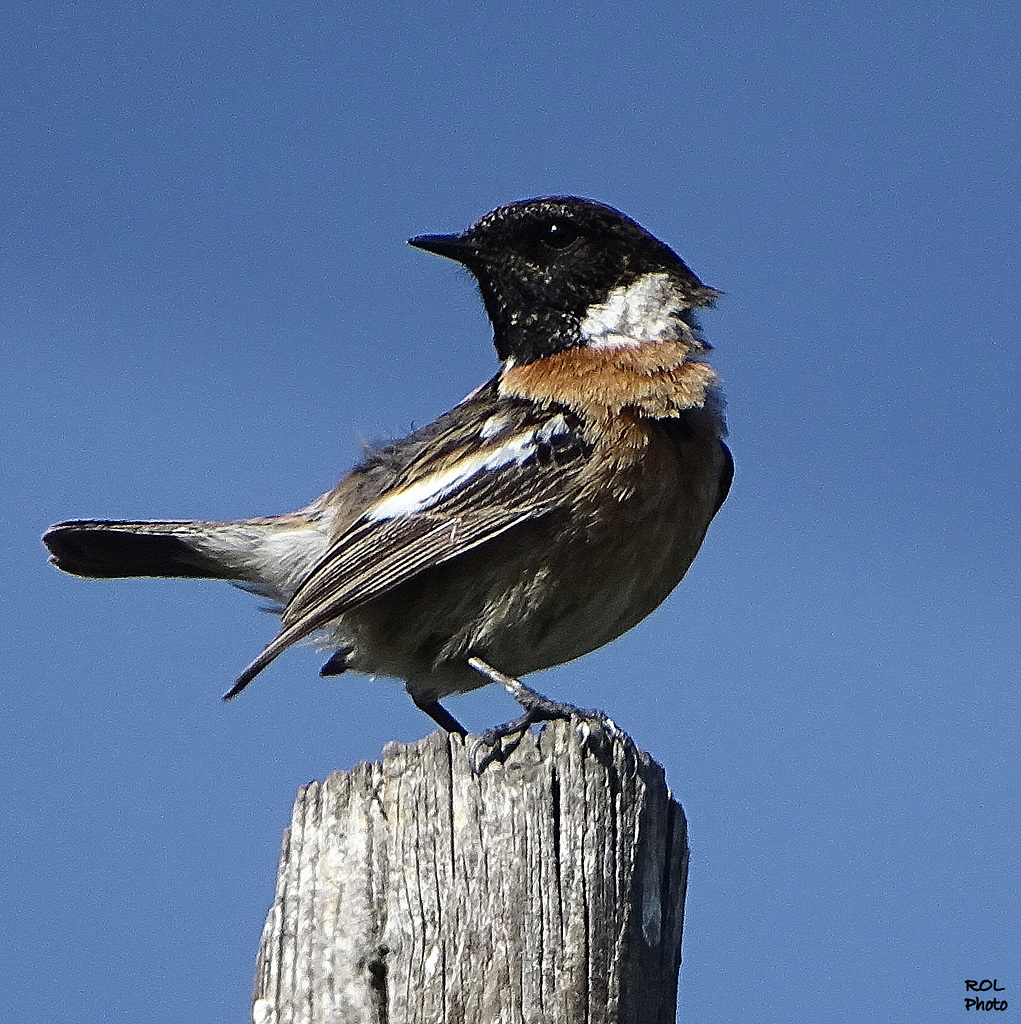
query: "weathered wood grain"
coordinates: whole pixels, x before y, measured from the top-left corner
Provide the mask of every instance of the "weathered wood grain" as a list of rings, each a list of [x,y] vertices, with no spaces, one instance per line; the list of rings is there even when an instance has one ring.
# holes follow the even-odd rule
[[[661,769],[627,739],[577,722],[556,722],[525,739],[504,765],[492,764],[479,776],[472,774],[462,739],[437,732],[412,745],[387,744],[381,762],[361,765],[300,789],[283,843],[276,896],[266,923],[258,957],[252,1020],[261,1024],[663,1024],[674,1021],[687,867],[686,825],[681,807],[670,797]]]

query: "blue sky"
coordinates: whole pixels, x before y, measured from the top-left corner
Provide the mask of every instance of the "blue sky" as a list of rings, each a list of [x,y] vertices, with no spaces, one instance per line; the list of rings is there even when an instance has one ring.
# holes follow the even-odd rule
[[[252,597],[216,583],[71,580],[48,567],[38,537],[49,523],[69,517],[229,518],[291,510],[325,490],[357,459],[361,443],[400,435],[442,412],[495,370],[487,324],[469,278],[455,266],[403,245],[411,234],[458,230],[500,202],[549,193],[582,194],[620,207],[670,244],[725,298],[703,319],[728,395],[736,484],[688,578],[655,616],[601,653],[530,679],[553,697],[606,710],[661,762],[690,819],[692,860],[678,1018],[703,1021],[949,1021],[964,1011],[964,979],[995,977],[1021,1002],[1018,741],[1019,588],[1018,335],[1019,14],[1015,4],[596,3],[301,5],[122,3],[7,5],[3,14],[0,348],[6,639],[3,647],[0,788],[5,828],[0,967],[11,1021],[246,1020],[255,953],[295,788],[431,730],[395,682],[317,678],[320,655],[292,650],[230,706],[218,697],[276,628]],[[510,698],[490,691],[449,702],[473,729],[511,717]]]

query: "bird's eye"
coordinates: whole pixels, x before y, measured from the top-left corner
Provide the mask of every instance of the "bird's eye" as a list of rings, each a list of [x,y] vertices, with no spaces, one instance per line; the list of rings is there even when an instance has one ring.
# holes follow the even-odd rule
[[[580,235],[579,229],[569,222],[561,220],[551,222],[542,229],[540,236],[541,241],[548,247],[557,250],[563,250],[570,246]]]

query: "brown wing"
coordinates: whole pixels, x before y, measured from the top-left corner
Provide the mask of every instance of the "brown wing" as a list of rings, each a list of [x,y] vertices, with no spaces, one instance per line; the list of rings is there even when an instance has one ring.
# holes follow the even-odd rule
[[[479,435],[477,421],[461,444],[437,444],[422,452],[363,513],[334,539],[327,554],[300,587],[284,611],[281,632],[241,674],[224,699],[234,697],[285,648],[316,631],[345,612],[385,594],[428,569],[444,563],[486,543],[525,522],[536,519],[567,500],[591,450],[561,415],[550,414],[530,424],[518,422],[486,439]]]

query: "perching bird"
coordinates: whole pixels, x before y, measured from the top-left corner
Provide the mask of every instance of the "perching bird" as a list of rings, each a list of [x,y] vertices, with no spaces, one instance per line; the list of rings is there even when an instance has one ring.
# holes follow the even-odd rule
[[[448,731],[466,732],[438,701],[496,679],[523,701],[529,722],[575,710],[546,700],[516,682],[516,677],[575,659],[613,640],[653,611],[682,579],[729,490],[734,463],[724,442],[723,399],[693,312],[716,296],[671,249],[617,210],[572,196],[513,202],[488,213],[462,234],[416,236],[409,244],[460,262],[476,277],[502,365],[496,375],[431,424],[369,456],[323,496],[293,514],[231,522],[71,521],[52,526],[43,538],[57,567],[74,575],[97,578],[142,576],[226,579],[280,603],[282,630],[241,674],[225,697],[232,698],[288,646],[309,638],[334,652],[321,674],[349,671],[402,679],[415,704]]]

